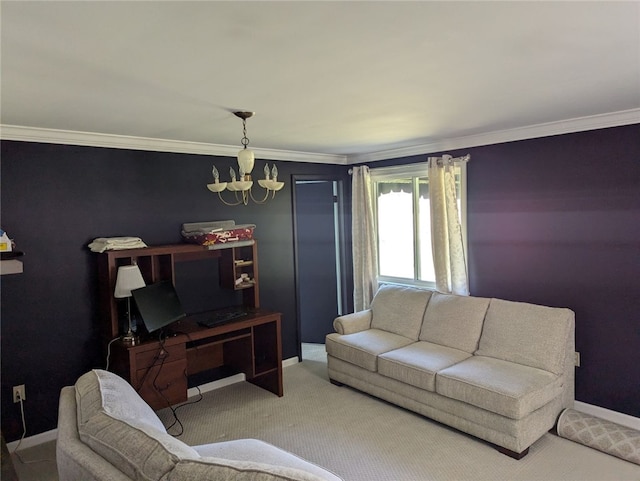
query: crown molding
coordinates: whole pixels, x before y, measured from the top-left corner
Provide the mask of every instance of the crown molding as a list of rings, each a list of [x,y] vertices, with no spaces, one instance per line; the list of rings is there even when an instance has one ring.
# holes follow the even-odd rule
[[[592,130],[640,123],[640,108],[622,111],[577,118],[454,138],[444,139],[422,144],[362,154],[340,155],[270,149],[252,148],[257,157],[266,160],[289,161],[345,165],[399,158],[465,148]],[[6,125],[0,125],[0,139],[8,140],[125,149],[236,157],[238,146],[107,134]]]
[[[86,132],[39,128],[10,125],[0,125],[0,139],[7,140],[98,147],[137,150],[223,156],[236,157],[239,147],[226,145],[129,136]],[[343,155],[337,155],[283,150],[252,148],[257,158],[266,160],[289,161],[332,164],[347,164],[347,157]]]
[[[423,144],[364,154],[356,154],[348,156],[348,165],[353,164],[399,158],[465,148],[543,137],[640,123],[640,109],[631,109],[629,110],[534,125],[474,135],[445,139]]]

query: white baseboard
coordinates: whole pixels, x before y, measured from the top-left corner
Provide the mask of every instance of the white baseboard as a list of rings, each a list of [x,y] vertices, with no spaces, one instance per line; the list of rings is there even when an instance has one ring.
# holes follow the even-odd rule
[[[283,360],[282,364],[283,368],[286,367],[299,363],[298,356]]]
[[[574,405],[574,409],[581,412],[627,427],[637,430],[640,430],[640,418],[614,411],[608,409],[578,401],[575,401]]]
[[[241,382],[246,380],[246,376],[241,373],[232,376],[211,382],[207,383],[201,385],[196,388],[189,388],[187,392],[187,397],[190,398],[199,395],[199,393],[204,393],[208,392],[228,386],[236,383]]]
[[[188,398],[194,397],[202,393],[208,392],[246,380],[246,376],[241,373],[232,376],[211,382],[198,386],[198,388],[192,388],[188,389],[187,394]],[[282,361],[282,368],[299,363],[299,362],[297,357],[293,357]]]

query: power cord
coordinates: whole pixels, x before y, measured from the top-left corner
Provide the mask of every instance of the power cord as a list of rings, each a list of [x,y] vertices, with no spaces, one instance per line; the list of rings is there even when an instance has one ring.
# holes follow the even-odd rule
[[[56,462],[52,459],[43,459],[29,460],[27,461],[23,460],[18,450],[20,446],[26,435],[26,424],[24,410],[24,401],[18,392],[17,396],[20,404],[22,425],[23,425],[23,432],[21,437],[18,443],[12,453],[17,457],[21,464],[31,464],[43,462]]]
[[[106,364],[105,370],[107,371],[109,370],[109,366],[111,350],[111,345],[116,341],[122,338],[118,337],[117,337],[113,339],[108,343],[107,351]]]
[[[198,391],[198,398],[195,400],[186,402],[174,408],[161,389],[157,386],[156,382],[159,376],[161,370],[166,360],[169,356],[168,352],[164,350],[164,343],[166,339],[163,336],[162,331],[159,336],[159,340],[161,347],[158,355],[156,358],[163,352],[167,354],[162,359],[159,367],[152,382],[152,385],[164,400],[171,412],[174,420],[166,429],[169,434],[175,437],[178,437],[184,434],[184,427],[177,414],[177,410],[183,407],[200,402],[203,398],[202,392],[201,392],[199,387],[196,387]],[[169,432],[175,425],[178,425],[180,429],[178,433],[174,434]],[[190,341],[192,340],[187,333],[182,333],[187,336]],[[184,375],[186,379],[187,375],[185,370]]]

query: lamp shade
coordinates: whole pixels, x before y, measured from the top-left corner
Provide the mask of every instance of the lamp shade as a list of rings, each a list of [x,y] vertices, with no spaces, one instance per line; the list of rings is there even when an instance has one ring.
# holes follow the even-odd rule
[[[133,265],[119,266],[114,293],[114,298],[122,298],[131,297],[131,291],[146,286],[138,265]]]

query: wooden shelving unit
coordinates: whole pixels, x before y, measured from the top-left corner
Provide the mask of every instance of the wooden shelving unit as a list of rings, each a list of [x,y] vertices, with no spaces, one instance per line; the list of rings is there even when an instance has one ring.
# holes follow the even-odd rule
[[[99,255],[100,315],[105,351],[108,343],[122,334],[118,306],[113,295],[119,266],[137,263],[147,285],[168,279],[175,283],[175,267],[178,262],[218,258],[219,280],[221,288],[242,292],[243,307],[249,308],[249,314],[230,323],[210,328],[200,326],[195,318],[188,317],[172,325],[172,329],[177,335],[163,339],[148,339],[136,345],[126,344],[119,340],[113,342],[111,369],[129,381],[152,408],[159,409],[187,400],[188,376],[221,367],[244,373],[247,380],[279,396],[283,396],[281,338],[281,313],[259,310],[259,284],[257,246],[256,241],[247,245],[210,248],[193,244],[179,244],[155,246],[138,249],[108,251]]]
[[[251,245],[211,249],[207,247],[194,244],[177,244],[154,246],[144,248],[108,251],[99,255],[100,313],[104,341],[106,342],[122,334],[117,303],[113,295],[119,266],[137,263],[147,285],[165,280],[170,280],[175,283],[175,265],[180,262],[193,260],[219,258],[218,264],[220,283],[222,288],[242,291],[243,305],[250,308],[260,308],[257,245],[257,240]],[[238,284],[234,281],[246,274],[251,281]]]

